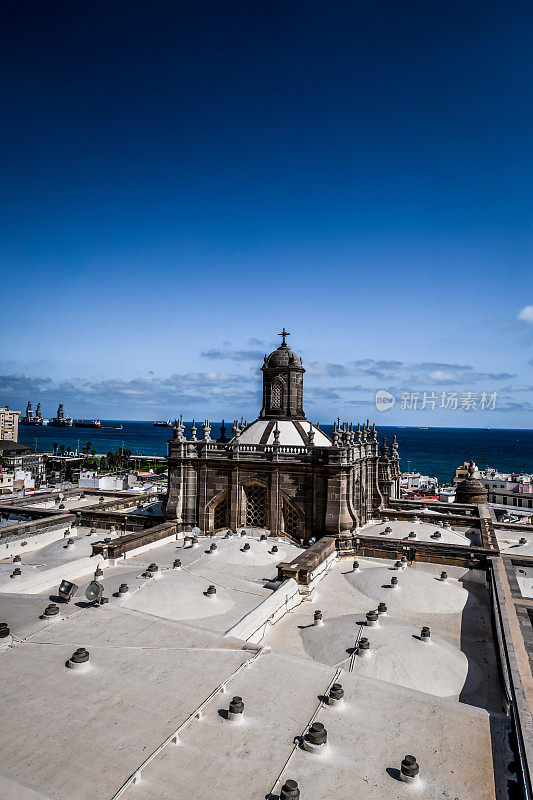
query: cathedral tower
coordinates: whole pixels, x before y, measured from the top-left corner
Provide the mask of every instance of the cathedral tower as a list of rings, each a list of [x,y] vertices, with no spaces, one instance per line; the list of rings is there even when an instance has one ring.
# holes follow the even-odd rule
[[[303,409],[303,375],[305,371],[299,356],[290,349],[286,342],[286,336],[290,335],[283,327],[283,331],[279,334],[282,338],[282,344],[268,356],[265,356],[262,368],[263,376],[263,402],[260,414],[260,419],[306,419]]]

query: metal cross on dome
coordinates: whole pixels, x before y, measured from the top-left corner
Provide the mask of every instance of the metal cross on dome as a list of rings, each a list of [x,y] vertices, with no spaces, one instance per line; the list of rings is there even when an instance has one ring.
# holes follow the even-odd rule
[[[282,340],[282,345],[286,345],[285,337],[291,334],[285,330],[285,326],[280,334],[279,332],[278,335],[283,337]]]

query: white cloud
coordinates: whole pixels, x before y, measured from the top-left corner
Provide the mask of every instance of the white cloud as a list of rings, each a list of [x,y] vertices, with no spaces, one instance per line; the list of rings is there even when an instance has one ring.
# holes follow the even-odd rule
[[[526,305],[518,314],[518,319],[525,322],[533,324],[533,305]]]

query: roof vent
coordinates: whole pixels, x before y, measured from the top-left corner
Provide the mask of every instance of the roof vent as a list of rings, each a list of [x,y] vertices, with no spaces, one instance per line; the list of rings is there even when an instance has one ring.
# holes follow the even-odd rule
[[[217,544],[213,542],[210,546],[209,554],[215,554],[217,551]]]
[[[129,588],[127,584],[126,583],[122,583],[119,587],[118,594],[118,596],[123,598],[124,597],[129,594]]]
[[[205,593],[206,596],[211,599],[216,598],[216,588],[214,585],[210,585]]]
[[[234,696],[231,701],[229,705],[228,716],[228,720],[232,722],[241,722],[243,718],[244,706],[243,702],[242,697],[238,696]]]
[[[49,604],[45,609],[43,614],[41,618],[44,619],[51,619],[59,617],[59,606],[56,604]]]
[[[310,727],[307,733],[303,738],[302,744],[304,749],[310,752],[316,753],[324,749],[327,744],[327,732],[323,724],[315,721]]]
[[[440,576],[440,580],[444,582],[446,582],[448,578],[448,575],[446,571],[442,571]]]
[[[327,700],[328,698],[328,704],[331,706],[340,706],[344,704],[344,691],[341,684],[335,683],[331,686]]]
[[[103,571],[100,566],[99,564],[96,569],[94,574],[94,578],[95,580],[98,578],[103,576]]]
[[[352,569],[354,572],[359,571],[360,567],[359,563],[356,559],[353,563]]]
[[[88,534],[86,535],[90,537],[96,533],[96,529],[95,528],[91,528]]]
[[[0,625],[0,639],[2,639],[7,638],[10,634],[10,630],[6,622],[1,622]]]
[[[316,626],[320,626],[324,624],[323,622],[322,613],[319,609],[314,612],[314,625]]]
[[[184,537],[183,546],[186,547],[192,547],[192,537],[186,536]]]
[[[282,787],[280,794],[280,800],[299,800],[300,796],[300,791],[297,782],[289,778]]]
[[[391,579],[391,588],[395,589],[396,588],[398,587],[398,577],[394,576]]]
[[[403,760],[402,759],[400,773],[401,779],[407,783],[413,783],[419,779],[419,767],[414,756],[407,754]]]
[[[151,562],[147,568],[147,571],[151,573],[155,573],[159,571],[158,565],[152,562],[152,564]]]
[[[400,561],[396,561],[394,565],[394,569],[398,570],[402,568],[402,562]]]
[[[383,602],[379,602],[377,610],[379,615],[385,615],[387,612],[387,607],[385,603]]]
[[[199,546],[199,541],[197,536],[193,536],[192,539],[191,545],[194,549],[195,548]]]
[[[240,531],[240,535],[241,537],[245,537],[246,536],[246,532],[244,529]]]
[[[442,535],[440,531],[436,531],[429,537],[435,540],[441,539]]]
[[[276,545],[272,545],[272,547],[270,551],[271,554],[276,554],[278,551],[278,546]]]
[[[14,569],[10,576],[12,578],[18,577],[21,576],[21,569],[17,567],[17,568]]]
[[[423,628],[422,626],[420,637],[421,641],[428,644],[431,643],[431,636],[429,627],[425,626]]]
[[[358,655],[363,657],[367,657],[370,653],[370,642],[366,637],[362,637],[359,642],[358,649]]]
[[[251,547],[249,542],[246,542],[243,546],[243,548],[242,548],[244,552],[250,551]]]
[[[266,534],[262,534],[260,537],[260,541],[266,541],[267,539],[267,538]]]
[[[528,540],[524,537],[521,537],[519,541],[519,545],[523,545],[527,544]]]
[[[415,531],[410,531],[408,535],[408,538],[413,539],[415,539],[417,534],[416,533]]]
[[[366,614],[366,625],[370,627],[376,627],[378,624],[378,612],[374,610],[370,611]]]
[[[88,668],[90,660],[89,652],[85,648],[81,647],[76,650],[67,662],[66,666],[71,669],[78,670],[83,670]]]
[[[180,559],[175,559],[173,563],[173,569],[181,569],[182,564]]]
[[[13,563],[21,563],[21,556],[19,555],[15,555],[13,558]]]

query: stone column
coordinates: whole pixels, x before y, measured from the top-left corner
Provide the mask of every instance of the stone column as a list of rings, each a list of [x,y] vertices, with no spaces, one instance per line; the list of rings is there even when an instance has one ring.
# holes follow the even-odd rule
[[[240,503],[239,472],[238,467],[234,467],[231,473],[229,491],[228,493],[230,505],[229,512],[229,524],[232,529],[236,529],[240,523],[240,511],[239,507]]]
[[[277,536],[281,531],[281,498],[279,488],[279,483],[280,479],[279,474],[279,470],[277,468],[270,473],[270,503],[269,522],[271,534]]]

